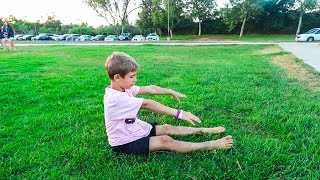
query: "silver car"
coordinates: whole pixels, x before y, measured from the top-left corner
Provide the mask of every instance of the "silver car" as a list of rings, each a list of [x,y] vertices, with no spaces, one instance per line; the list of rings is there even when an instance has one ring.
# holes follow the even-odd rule
[[[118,40],[118,37],[115,35],[107,35],[109,36],[105,37],[104,41],[113,41]]]
[[[79,41],[91,41],[92,36],[90,35],[82,35],[79,37]]]

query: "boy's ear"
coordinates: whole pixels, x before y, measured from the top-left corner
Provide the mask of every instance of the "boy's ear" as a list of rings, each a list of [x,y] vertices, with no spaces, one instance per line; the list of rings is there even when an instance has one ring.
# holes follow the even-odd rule
[[[121,78],[120,74],[116,74],[115,73],[114,78],[115,81],[119,81],[120,77]]]

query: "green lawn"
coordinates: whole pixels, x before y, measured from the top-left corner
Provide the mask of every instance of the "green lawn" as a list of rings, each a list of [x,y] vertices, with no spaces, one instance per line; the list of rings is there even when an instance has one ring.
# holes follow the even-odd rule
[[[283,41],[287,42],[291,41],[295,41],[295,35],[244,35],[244,36],[240,38],[239,35],[204,35],[200,36],[194,35],[176,35],[170,40],[185,40],[204,41],[232,41],[251,42],[283,42]],[[162,37],[161,39],[166,41],[166,37]]]
[[[299,80],[288,77],[281,68],[270,62],[274,56],[285,53],[261,54],[255,52],[270,47],[261,45],[209,46],[188,47],[178,46],[173,47],[145,45],[136,47],[130,46],[109,47],[103,46],[80,47],[75,46],[19,47],[17,51],[0,51],[0,175],[1,179],[63,179],[120,179],[247,179],[316,179],[320,177],[320,137],[320,91],[311,91],[304,87]],[[104,89],[109,83],[104,68],[105,59],[112,51],[123,51],[134,57],[141,66],[137,84],[141,86],[153,84],[174,89],[189,96],[178,105],[170,96],[142,96],[146,98],[151,98],[169,106],[191,111],[202,119],[202,126],[208,127],[221,125],[227,127],[227,133],[220,135],[205,134],[173,138],[190,141],[201,141],[217,139],[228,134],[233,135],[235,142],[234,147],[227,151],[202,151],[185,155],[165,152],[153,153],[146,156],[115,155],[109,147],[104,126],[103,111],[103,99]],[[169,123],[176,125],[190,125],[185,122],[177,122],[171,117],[155,114],[145,110],[139,113],[139,118],[150,122]]]

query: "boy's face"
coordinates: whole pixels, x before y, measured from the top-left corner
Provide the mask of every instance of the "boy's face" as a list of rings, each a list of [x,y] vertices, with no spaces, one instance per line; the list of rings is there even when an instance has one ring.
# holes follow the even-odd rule
[[[124,78],[122,78],[119,74],[119,78],[118,81],[120,86],[124,89],[130,89],[137,81],[137,71],[133,72],[130,72],[126,74]]]

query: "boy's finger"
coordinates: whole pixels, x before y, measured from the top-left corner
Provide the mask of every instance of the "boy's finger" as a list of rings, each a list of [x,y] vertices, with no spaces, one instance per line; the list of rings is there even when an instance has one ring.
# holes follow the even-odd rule
[[[199,119],[193,119],[195,122],[200,123],[201,123],[201,120]]]
[[[194,126],[195,126],[195,123],[191,120],[188,119],[189,122]]]
[[[182,94],[180,94],[180,97],[185,98],[187,98],[186,95]]]

